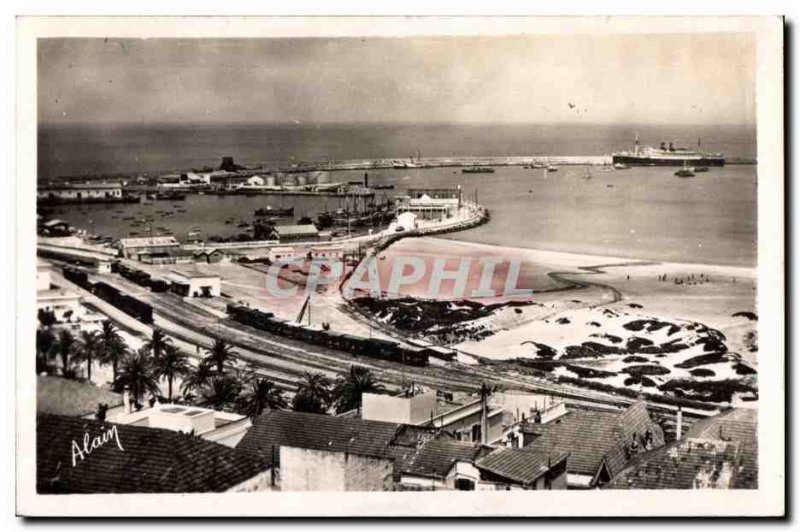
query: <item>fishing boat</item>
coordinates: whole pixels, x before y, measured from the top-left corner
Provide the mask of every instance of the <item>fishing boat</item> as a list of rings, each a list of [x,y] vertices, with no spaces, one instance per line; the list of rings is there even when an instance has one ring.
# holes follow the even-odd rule
[[[464,168],[460,171],[464,174],[469,174],[490,173],[494,173],[495,171],[492,167],[476,166],[472,167]]]
[[[268,207],[256,209],[254,212],[255,216],[273,216],[292,217],[294,214],[294,207],[280,208],[274,208],[271,206],[266,206]]]

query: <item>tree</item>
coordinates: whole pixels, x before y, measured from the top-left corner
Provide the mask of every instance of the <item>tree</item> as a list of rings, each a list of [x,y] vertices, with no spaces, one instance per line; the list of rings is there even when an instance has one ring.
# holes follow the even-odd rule
[[[101,363],[106,364],[110,363],[112,366],[112,382],[116,381],[118,365],[127,353],[127,347],[124,342],[118,331],[112,322],[105,320],[102,325],[102,328],[99,335],[99,355]]]
[[[152,335],[150,340],[143,345],[150,351],[151,351],[154,358],[159,358],[164,352],[166,346],[171,345],[171,339],[166,335],[162,329],[154,328]]]
[[[137,402],[146,393],[159,394],[159,384],[149,354],[149,349],[142,347],[135,353],[131,353],[122,360],[117,378],[115,379],[113,387],[115,391],[120,392],[127,387]]]
[[[54,346],[56,342],[56,338],[51,329],[41,327],[37,329],[36,336],[36,370],[37,374],[48,371],[48,358],[51,354]]]
[[[379,392],[383,390],[383,386],[379,384],[370,370],[364,367],[358,366],[351,366],[349,375],[345,378],[340,378],[337,383],[333,391],[334,402],[336,407],[336,413],[340,413],[355,409],[360,409],[362,404],[362,393]]]
[[[40,323],[43,327],[48,328],[52,327],[57,321],[54,311],[49,309],[39,309],[37,315],[38,319]]]
[[[214,375],[202,390],[199,403],[200,405],[218,410],[228,410],[234,407],[236,403],[242,387],[236,380],[231,377],[223,375]]]
[[[188,398],[193,394],[203,389],[210,381],[215,374],[213,367],[202,361],[194,370],[190,370],[187,376],[183,381],[181,386],[184,396]]]
[[[163,353],[160,357],[154,358],[153,362],[156,377],[159,378],[163,377],[167,379],[168,387],[168,401],[171,402],[173,393],[173,382],[176,377],[182,377],[190,373],[190,367],[187,355],[175,346],[171,344],[166,344],[163,349]]]
[[[224,366],[232,360],[235,354],[230,345],[223,339],[217,337],[203,362],[216,367],[217,373],[221,375],[224,374]]]
[[[258,378],[250,381],[248,390],[240,396],[237,405],[237,411],[242,414],[246,415],[254,420],[257,417],[267,408],[272,409],[285,409],[288,405],[282,391],[276,386],[274,382],[263,378]]]
[[[330,402],[330,380],[321,373],[313,373],[306,372],[304,376],[304,381],[299,385],[296,393],[293,399],[292,406],[295,411],[318,413],[325,413]]]
[[[67,329],[62,329],[59,334],[57,342],[53,346],[53,352],[60,359],[62,367],[62,375],[66,378],[71,378],[74,377],[70,368],[71,360],[75,347],[75,339],[72,333]]]
[[[100,342],[98,334],[94,331],[82,331],[78,340],[75,346],[75,356],[77,360],[87,362],[87,379],[91,382],[91,367],[93,362],[98,356],[100,348]]]

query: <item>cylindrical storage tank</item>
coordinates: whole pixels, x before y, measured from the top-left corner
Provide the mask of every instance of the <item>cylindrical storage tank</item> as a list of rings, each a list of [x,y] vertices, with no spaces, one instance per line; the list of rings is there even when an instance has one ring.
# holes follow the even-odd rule
[[[296,185],[296,179],[294,175],[290,174],[284,174],[282,177],[282,183],[280,183],[284,186],[292,186]]]
[[[321,171],[316,173],[317,180],[317,184],[327,184],[331,182],[330,173],[325,171]]]
[[[266,186],[270,186],[271,187],[276,186],[276,176],[274,175],[267,175],[265,181]]]
[[[297,177],[297,184],[301,186],[307,185],[308,183],[308,177],[304,174],[299,174]]]

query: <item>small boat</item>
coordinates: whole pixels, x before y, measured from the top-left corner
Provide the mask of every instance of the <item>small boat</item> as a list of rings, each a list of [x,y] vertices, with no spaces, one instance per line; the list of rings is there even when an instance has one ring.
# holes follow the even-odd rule
[[[606,187],[608,188],[612,188],[615,186],[612,184],[607,184]]]
[[[385,190],[394,189],[394,185],[390,184],[386,184],[382,185],[373,185],[372,188],[376,190]]]
[[[615,170],[622,170],[627,169],[630,167],[629,166],[623,163],[618,163],[620,162],[616,163],[613,166]]]
[[[238,223],[237,222],[236,227],[241,228],[246,228],[250,226],[251,225],[247,222],[242,221]]]
[[[694,177],[694,168],[688,166],[684,160],[684,167],[674,173],[675,176],[683,178]]]
[[[707,172],[709,171],[709,167],[707,166],[698,166],[694,167],[694,172],[696,173]]]
[[[556,172],[558,171],[558,167],[552,164],[547,166],[547,172]]]

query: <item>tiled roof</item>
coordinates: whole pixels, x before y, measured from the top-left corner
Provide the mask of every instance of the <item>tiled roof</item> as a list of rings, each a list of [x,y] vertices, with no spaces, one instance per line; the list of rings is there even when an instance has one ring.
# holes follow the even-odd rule
[[[681,489],[716,488],[757,489],[758,483],[757,411],[753,409],[733,409],[721,414],[698,421],[688,430],[684,439],[669,446],[640,455],[622,472],[607,486],[616,489]]]
[[[523,449],[501,448],[479,459],[475,464],[477,468],[521,484],[531,484],[544,474],[553,466],[568,458],[569,454],[565,452],[547,453],[539,453]]]
[[[37,417],[37,490],[41,493],[154,493],[223,492],[269,469],[266,462],[245,452],[174,431],[144,427],[119,425],[63,416],[41,415]],[[112,427],[117,429],[121,451],[113,436],[81,460],[76,452],[76,462],[73,467],[73,442],[82,450],[85,434],[93,438],[107,434]]]
[[[635,433],[639,449],[644,450],[644,438],[647,430],[651,430],[652,440],[651,449],[665,445],[662,429],[652,421],[643,402],[638,402],[621,412],[612,412],[588,410],[574,410],[554,421],[540,426],[543,434],[524,449],[541,453],[564,452],[569,453],[568,472],[594,476],[604,463],[612,477],[625,467],[628,460],[626,446],[630,444]]]
[[[111,391],[100,388],[91,383],[72,380],[51,376],[37,376],[37,413],[80,417],[95,413],[100,402],[106,404],[111,408],[122,405],[122,395]]]
[[[275,449],[275,458],[279,465],[279,447],[284,446],[338,452],[346,452],[351,454],[372,457],[385,457],[390,455],[390,445],[401,426],[400,424],[290,411],[272,410],[266,412],[255,420],[252,427],[239,443],[237,448],[260,456],[271,461],[273,445]]]
[[[426,441],[420,446],[413,448],[394,447],[395,469],[401,473],[429,477],[444,478],[455,463],[459,461],[472,463],[477,458],[489,452],[488,448],[474,443],[439,438]]]

